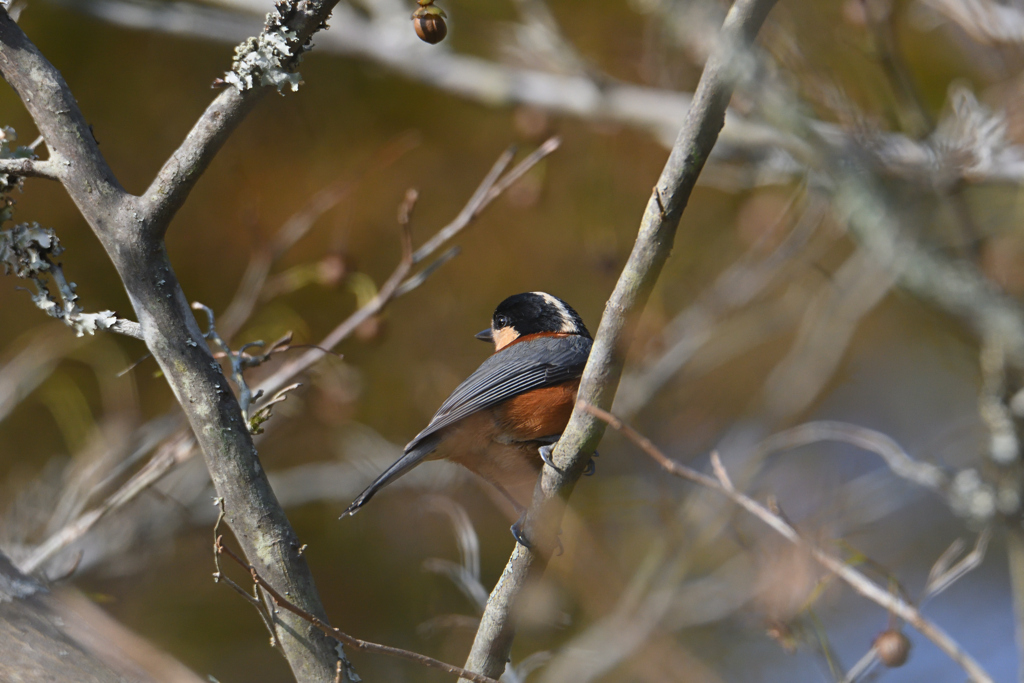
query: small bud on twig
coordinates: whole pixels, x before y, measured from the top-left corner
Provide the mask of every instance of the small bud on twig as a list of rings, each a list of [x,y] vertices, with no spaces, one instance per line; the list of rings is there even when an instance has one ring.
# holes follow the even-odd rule
[[[879,659],[886,667],[894,668],[899,667],[906,663],[911,646],[909,639],[900,631],[896,629],[886,629],[876,638],[873,644]]]

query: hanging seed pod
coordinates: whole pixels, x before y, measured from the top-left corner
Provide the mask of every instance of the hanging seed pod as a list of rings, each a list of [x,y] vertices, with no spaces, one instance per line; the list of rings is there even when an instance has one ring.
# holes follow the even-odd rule
[[[415,32],[421,40],[431,44],[437,44],[447,36],[447,27],[445,21],[446,14],[443,10],[433,5],[431,0],[424,2],[420,0],[421,5],[412,15]]]
[[[902,666],[908,659],[911,644],[908,638],[900,631],[896,629],[889,629],[878,635],[873,644],[879,659],[886,667],[894,668]]]

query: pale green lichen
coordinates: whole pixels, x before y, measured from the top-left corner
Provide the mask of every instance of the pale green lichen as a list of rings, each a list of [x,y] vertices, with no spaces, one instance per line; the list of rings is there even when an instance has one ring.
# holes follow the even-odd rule
[[[289,70],[289,65],[295,55],[293,46],[298,42],[298,36],[294,31],[282,26],[273,27],[269,27],[256,37],[250,37],[236,47],[232,70],[226,74],[224,81],[243,92],[258,86],[273,86],[280,92],[286,87],[296,92],[302,82],[300,74]]]
[[[114,311],[107,310],[96,313],[85,313],[77,303],[76,284],[65,279],[61,266],[50,260],[64,251],[53,229],[43,228],[36,223],[24,223],[0,232],[0,260],[3,264],[5,273],[33,281],[37,290],[32,296],[33,303],[50,316],[60,319],[80,336],[109,328],[118,321]],[[55,299],[49,288],[48,275],[53,276],[61,301]]]

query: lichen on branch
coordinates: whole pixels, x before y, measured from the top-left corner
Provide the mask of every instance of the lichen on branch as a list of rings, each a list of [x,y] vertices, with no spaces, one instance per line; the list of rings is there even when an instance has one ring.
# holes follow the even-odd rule
[[[8,230],[0,231],[0,260],[3,264],[5,273],[32,280],[36,287],[36,293],[32,294],[32,299],[36,306],[51,316],[61,320],[75,331],[78,337],[114,327],[118,320],[114,311],[106,310],[95,313],[87,313],[77,304],[76,284],[65,279],[61,265],[51,259],[64,252],[53,228],[44,228],[35,222],[19,224]],[[48,276],[53,275],[61,301],[57,301],[50,290]]]
[[[236,47],[231,71],[226,74],[223,81],[243,92],[259,86],[274,86],[280,94],[287,86],[294,93],[302,83],[301,75],[294,70],[300,60],[305,46],[298,33],[287,26],[287,22],[295,12],[293,3],[279,2],[273,11],[267,14],[264,29],[258,36],[248,38]]]

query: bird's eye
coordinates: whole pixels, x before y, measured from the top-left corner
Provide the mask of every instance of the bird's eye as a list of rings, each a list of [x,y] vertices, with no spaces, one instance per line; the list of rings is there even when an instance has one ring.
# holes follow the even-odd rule
[[[508,317],[504,315],[499,315],[494,318],[494,325],[496,329],[501,329],[508,326],[510,322]]]

